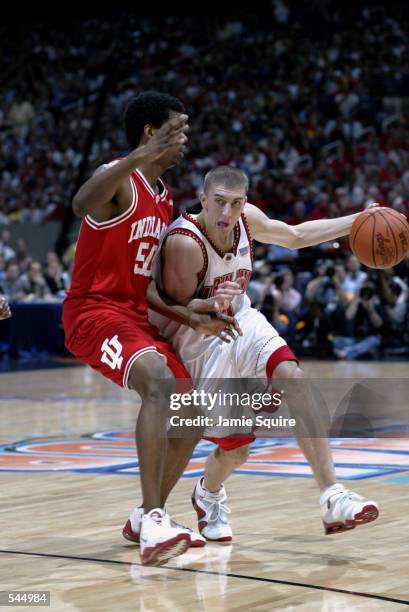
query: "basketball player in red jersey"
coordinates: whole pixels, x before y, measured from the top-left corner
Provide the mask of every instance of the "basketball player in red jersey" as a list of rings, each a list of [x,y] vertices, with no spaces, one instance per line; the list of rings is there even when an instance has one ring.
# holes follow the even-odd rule
[[[4,296],[0,296],[0,320],[3,320],[11,317],[11,310],[7,300]]]
[[[184,306],[172,305],[162,299],[150,277],[151,264],[161,235],[172,218],[172,200],[168,187],[160,178],[161,173],[182,160],[188,126],[184,108],[180,101],[166,94],[144,92],[132,99],[125,110],[125,129],[131,152],[127,157],[102,166],[80,189],[73,200],[73,211],[83,218],[76,251],[72,284],[63,306],[63,319],[67,348],[77,357],[117,384],[138,392],[142,400],[136,428],[136,441],[140,466],[144,513],[140,533],[142,564],[161,565],[174,556],[181,554],[191,545],[204,545],[204,538],[170,522],[163,508],[167,496],[181,475],[197,440],[166,440],[166,423],[170,395],[175,387],[175,378],[191,383],[189,374],[167,343],[148,321],[147,306],[161,310],[165,314],[208,334],[215,334],[228,341],[232,319],[222,321],[207,315],[196,315]]]
[[[248,178],[237,168],[221,166],[206,174],[201,200],[202,210],[198,215],[183,214],[166,230],[154,274],[156,280],[171,297],[185,304],[192,299],[217,295],[222,285],[223,294],[234,291],[247,286],[252,270],[252,239],[289,248],[303,248],[347,235],[358,214],[332,219],[323,219],[292,226],[269,218],[260,210],[247,202]],[[259,379],[266,390],[273,379],[278,389],[283,389],[291,415],[296,420],[295,433],[298,444],[310,465],[321,492],[320,501],[323,524],[327,534],[338,533],[375,520],[378,515],[378,505],[346,489],[337,482],[325,426],[310,393],[297,359],[285,342],[263,315],[251,306],[249,298],[242,292],[229,298],[226,305],[232,309],[244,334],[233,344],[222,346],[216,337],[205,339],[195,332],[154,314],[152,319],[186,364],[194,381],[198,381],[208,393],[216,393],[220,388],[219,378]],[[208,456],[204,477],[195,486],[192,500],[198,516],[199,530],[208,540],[225,542],[233,539],[223,481],[248,458],[248,445],[255,439],[250,426],[247,434],[226,436],[222,431],[206,429],[206,435],[219,446]]]

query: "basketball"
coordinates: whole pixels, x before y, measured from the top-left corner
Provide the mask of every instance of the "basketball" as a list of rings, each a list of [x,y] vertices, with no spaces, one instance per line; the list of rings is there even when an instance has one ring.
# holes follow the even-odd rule
[[[350,247],[361,263],[371,268],[391,268],[403,260],[409,248],[409,225],[406,219],[394,209],[383,207],[374,207],[363,212],[353,223],[349,237]]]

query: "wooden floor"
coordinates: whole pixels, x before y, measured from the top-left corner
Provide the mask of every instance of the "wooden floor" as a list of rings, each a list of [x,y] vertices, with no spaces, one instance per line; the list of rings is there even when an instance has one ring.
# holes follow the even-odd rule
[[[192,550],[162,568],[141,568],[137,548],[121,538],[121,528],[131,508],[141,500],[138,479],[128,471],[71,471],[88,467],[78,455],[79,451],[102,468],[110,463],[109,452],[116,452],[116,461],[133,461],[128,442],[111,451],[109,437],[96,447],[89,436],[95,432],[132,431],[137,410],[132,394],[119,389],[84,367],[0,374],[1,444],[6,446],[0,454],[0,529],[0,590],[51,591],[51,610],[112,611],[156,611],[280,610],[325,611],[402,610],[409,606],[409,540],[408,536],[409,470],[375,476],[347,483],[350,488],[379,502],[382,512],[377,522],[334,536],[324,536],[319,514],[317,490],[311,478],[277,475],[234,474],[227,483],[234,535],[234,545],[208,544],[205,548]],[[321,377],[408,378],[408,363],[367,363],[351,364],[306,362],[304,366],[308,375]],[[195,521],[189,498],[196,478],[182,478],[171,497],[168,506],[174,518],[194,527]],[[400,440],[400,447],[409,456],[409,440]],[[404,467],[405,454],[398,458]],[[45,445],[57,440],[57,447]]]

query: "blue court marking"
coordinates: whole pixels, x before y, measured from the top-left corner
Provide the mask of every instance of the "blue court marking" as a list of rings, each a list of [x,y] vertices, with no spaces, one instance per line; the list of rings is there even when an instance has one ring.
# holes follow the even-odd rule
[[[333,450],[347,450],[350,452],[360,452],[377,453],[381,454],[383,453],[388,454],[405,455],[409,455],[409,450],[385,449],[362,448],[353,447],[353,448],[341,446],[333,448]],[[408,441],[408,447],[409,445],[409,439]]]
[[[372,464],[364,463],[352,463],[340,462],[334,461],[334,466],[337,467],[363,469],[391,469],[401,471],[405,471],[409,469],[409,465],[401,465],[382,463],[383,464],[370,463]],[[255,460],[249,459],[246,463],[255,465],[259,464],[272,465],[294,465],[307,466],[308,462],[304,461],[276,460]]]
[[[0,456],[24,456],[34,463],[30,468],[0,467],[0,471],[19,472],[48,472],[67,471],[81,473],[133,475],[138,472],[139,464],[136,455],[129,457],[118,454],[112,454],[112,451],[129,451],[134,453],[133,432],[126,430],[127,436],[120,435],[124,430],[118,429],[114,431],[102,432],[64,439],[44,439],[39,436],[35,439],[26,439],[19,442],[10,442],[0,445]],[[263,460],[260,456],[264,450],[283,447],[290,448],[298,448],[294,438],[257,438],[252,445],[248,464],[254,466],[255,470],[243,469],[235,470],[237,474],[299,478],[313,478],[312,474],[288,472],[288,466],[308,466],[307,461]],[[379,476],[398,474],[408,471],[409,465],[380,464],[376,461],[378,453],[404,457],[409,456],[409,450],[384,449],[350,448],[347,440],[340,438],[332,438],[331,443],[332,450],[349,451],[352,459],[355,453],[373,453],[373,463],[355,463],[335,462],[336,467],[348,468],[356,474],[345,476],[339,475],[340,480],[357,480]],[[57,449],[37,451],[35,444],[45,447],[73,442],[82,446],[95,446],[96,449],[86,453],[77,452],[63,453]],[[192,457],[193,461],[205,458],[216,444],[202,439],[196,447]],[[63,466],[65,457],[68,461],[70,457],[79,457],[92,463],[90,467]],[[204,474],[204,466],[184,473],[184,478],[193,478]],[[102,466],[91,466],[94,458],[110,460],[110,465]],[[386,482],[409,482],[409,475],[386,479]],[[98,449],[98,443],[101,440],[112,442],[107,447]],[[370,440],[376,443],[377,438],[361,438],[354,441],[366,442]],[[115,446],[114,441],[125,442],[126,446]],[[49,458],[35,461],[39,455],[45,455]],[[268,466],[274,466],[277,471],[269,471]],[[268,469],[257,469],[258,465],[263,466]],[[35,464],[43,467],[37,468]]]
[[[409,484],[409,474],[405,475],[399,476],[398,477],[388,478],[381,482],[383,483]]]
[[[312,479],[315,477],[311,474],[303,474],[280,472],[276,472],[272,473],[265,471],[261,471],[235,470],[235,474],[257,475],[261,476],[278,477],[301,478],[307,478]],[[388,474],[395,473],[399,472],[399,470],[378,470],[376,471],[370,471],[360,474],[345,476],[337,475],[337,480],[360,480]]]

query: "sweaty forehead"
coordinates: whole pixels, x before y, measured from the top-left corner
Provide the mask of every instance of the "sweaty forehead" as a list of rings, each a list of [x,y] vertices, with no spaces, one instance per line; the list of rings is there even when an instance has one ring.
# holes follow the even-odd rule
[[[217,184],[211,186],[209,195],[213,197],[217,197],[217,196],[221,197],[225,199],[232,200],[242,198],[246,199],[246,190],[244,186],[232,188],[228,188]]]

